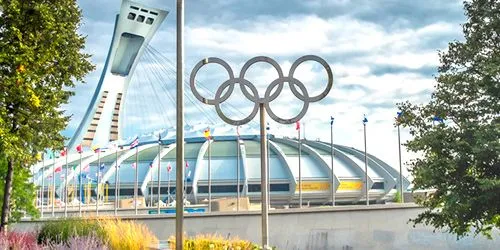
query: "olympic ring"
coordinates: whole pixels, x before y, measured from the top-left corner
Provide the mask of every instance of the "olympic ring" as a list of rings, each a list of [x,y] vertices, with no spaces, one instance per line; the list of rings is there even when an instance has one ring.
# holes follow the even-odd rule
[[[231,68],[224,60],[214,57],[207,58],[197,63],[193,69],[190,76],[190,87],[193,94],[199,101],[209,105],[214,105],[217,113],[222,120],[231,125],[242,125],[251,121],[257,114],[260,104],[264,105],[265,109],[271,118],[277,122],[284,124],[290,124],[300,120],[306,113],[310,103],[319,101],[326,97],[332,88],[333,84],[333,74],[331,68],[325,60],[315,55],[307,55],[301,57],[294,62],[291,67],[288,76],[284,76],[281,68],[277,62],[269,57],[261,56],[255,57],[247,61],[242,68],[239,77],[235,78]],[[305,61],[315,61],[322,65],[325,69],[328,77],[326,88],[320,94],[310,97],[304,84],[293,76],[298,66]],[[229,79],[222,83],[216,91],[214,99],[209,99],[202,96],[198,91],[196,87],[196,76],[199,70],[205,65],[210,63],[218,64],[226,69]],[[288,119],[281,118],[274,113],[270,107],[270,103],[276,99],[281,93],[281,92],[286,81],[288,83],[293,94],[300,100],[304,102],[302,109],[295,117]],[[229,99],[234,89],[235,84],[239,84],[241,91],[247,99],[254,103],[253,111],[246,117],[240,120],[234,120],[226,116],[221,109],[220,105]],[[257,89],[254,84],[244,78],[247,71],[251,66],[258,62],[264,62],[268,63],[275,68],[278,74],[278,78],[272,81],[267,88],[263,97],[260,97]],[[298,86],[300,91],[296,90]],[[271,93],[275,88],[275,92]]]

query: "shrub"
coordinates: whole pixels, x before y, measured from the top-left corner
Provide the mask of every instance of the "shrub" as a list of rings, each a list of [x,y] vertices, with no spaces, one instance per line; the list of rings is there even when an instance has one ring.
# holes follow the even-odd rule
[[[26,232],[9,232],[5,234],[0,233],[0,249],[24,250],[37,250],[42,248],[37,245],[36,237],[36,233]]]
[[[136,223],[132,221],[125,221],[117,219],[103,219],[99,220],[100,227],[106,232],[107,236],[107,243],[111,249],[122,249],[126,250],[129,249],[133,250],[140,249],[149,249],[151,245],[157,243],[158,239],[153,235],[147,227],[141,224]]]
[[[58,244],[60,243],[68,245],[69,239],[80,237],[95,237],[101,240],[101,242],[105,242],[106,236],[106,232],[101,228],[96,220],[86,219],[71,219],[60,220],[56,221],[48,222],[42,226],[38,235],[38,244]]]
[[[222,250],[238,250],[259,249],[258,245],[248,241],[240,239],[236,237],[232,237],[228,239],[216,234],[207,234],[205,235],[198,235],[194,237],[185,237],[183,244],[184,249],[189,250],[203,250],[207,249]],[[176,245],[175,237],[171,236],[168,241],[170,249],[175,249],[175,243]]]
[[[106,250],[109,248],[104,244],[102,243],[101,239],[98,238],[94,236],[85,236],[81,237],[79,236],[75,236],[77,237],[72,237],[68,239],[67,243],[51,243],[45,246],[49,249],[54,250],[70,250],[74,249],[85,250]]]

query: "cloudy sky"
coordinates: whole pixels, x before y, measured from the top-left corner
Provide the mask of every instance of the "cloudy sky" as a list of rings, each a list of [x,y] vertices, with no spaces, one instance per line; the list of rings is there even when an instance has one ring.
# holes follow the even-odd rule
[[[185,21],[186,69],[187,74],[200,59],[215,56],[226,60],[237,74],[247,60],[260,54],[274,58],[282,67],[286,75],[294,60],[305,54],[313,54],[324,58],[332,67],[334,74],[334,88],[324,100],[310,105],[308,114],[304,117],[306,138],[311,139],[321,138],[329,141],[329,115],[335,116],[334,132],[335,142],[363,149],[363,114],[367,115],[369,121],[367,129],[368,151],[397,168],[397,134],[393,124],[397,103],[406,100],[419,103],[428,101],[432,92],[436,67],[439,63],[438,50],[445,50],[449,41],[462,39],[460,24],[465,21],[461,1],[449,0],[423,0],[415,1],[381,0],[256,0],[249,1],[223,0],[187,0]],[[121,0],[79,0],[84,15],[81,33],[87,36],[87,52],[93,54],[92,60],[97,69],[86,78],[86,84],[78,85],[70,104],[64,107],[73,117],[64,135],[71,136],[79,123],[97,84],[111,39],[115,17],[120,7]],[[166,77],[159,82],[147,77],[152,62],[143,57],[136,73],[143,80],[132,80],[127,100],[127,126],[124,131],[126,136],[168,127],[175,123],[174,108],[161,91],[153,94],[155,88],[163,84],[171,93],[175,92],[173,80]],[[165,58],[175,62],[175,0],[136,0],[146,5],[171,11],[151,44]],[[301,65],[294,76],[307,86],[308,95],[315,95],[321,92],[326,80],[326,74],[319,64],[310,62]],[[294,116],[302,108],[302,103],[291,94],[289,88],[285,85],[282,96],[270,104],[273,111],[287,118]],[[249,70],[246,78],[257,85],[260,95],[264,95],[265,87],[278,76],[271,66],[259,62]],[[204,107],[204,114],[186,99],[187,122],[193,125],[222,124],[222,120],[217,118],[213,107]],[[198,79],[208,88],[214,91],[228,76],[219,66],[211,65],[202,70]],[[226,109],[241,118],[250,112],[252,104],[244,98],[239,90],[235,90]],[[272,133],[295,136],[294,126],[271,123]],[[242,130],[257,133],[256,123],[252,123]],[[155,67],[167,71],[170,67],[166,64]],[[402,140],[409,139],[407,131],[403,131]],[[409,159],[411,155],[403,151],[403,160]],[[144,103],[153,107],[145,112]],[[143,82],[146,78],[154,83]]]

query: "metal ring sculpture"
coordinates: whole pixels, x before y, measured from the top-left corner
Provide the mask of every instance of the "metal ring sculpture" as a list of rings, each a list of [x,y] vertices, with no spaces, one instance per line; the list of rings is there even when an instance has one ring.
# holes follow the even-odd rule
[[[200,61],[195,66],[190,76],[190,87],[194,95],[199,101],[210,105],[214,105],[217,113],[222,120],[231,125],[242,125],[251,121],[256,115],[259,109],[259,104],[264,104],[266,110],[270,117],[277,122],[284,124],[290,124],[300,120],[306,113],[310,103],[319,101],[325,97],[330,91],[333,85],[333,76],[331,68],[325,60],[315,55],[307,55],[301,57],[294,62],[291,67],[288,76],[284,76],[281,68],[277,62],[269,57],[261,56],[255,57],[246,62],[243,67],[238,78],[235,78],[232,69],[224,60],[214,57],[210,57]],[[321,64],[326,70],[328,77],[327,85],[323,92],[315,96],[310,97],[306,88],[302,82],[295,78],[293,75],[298,66],[305,61],[315,61]],[[216,91],[214,99],[209,99],[201,96],[196,87],[196,76],[199,70],[205,65],[211,63],[219,64],[226,69],[229,79],[222,83]],[[290,119],[284,119],[276,115],[270,107],[270,102],[274,101],[280,94],[283,88],[285,82],[288,82],[292,93],[300,100],[304,102],[302,109],[299,114]],[[231,95],[237,82],[240,86],[242,92],[246,98],[254,103],[254,107],[250,115],[240,120],[234,120],[227,117],[221,109],[220,105],[226,101]],[[271,64],[276,70],[278,74],[278,78],[271,82],[265,92],[264,97],[260,97],[256,87],[249,81],[244,78],[247,71],[250,66],[258,62],[265,62]],[[276,92],[270,92],[277,86]],[[300,91],[296,90],[298,86]],[[223,94],[226,89],[228,90]]]

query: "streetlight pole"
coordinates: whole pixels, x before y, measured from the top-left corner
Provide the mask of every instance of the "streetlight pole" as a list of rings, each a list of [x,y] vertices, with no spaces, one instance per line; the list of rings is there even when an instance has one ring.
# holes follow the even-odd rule
[[[211,199],[212,201],[211,194],[211,139],[212,138],[208,137],[208,211],[210,214],[211,210]]]
[[[101,170],[100,172],[101,164],[100,153],[101,149],[99,147],[98,150],[98,159],[97,170],[96,184],[97,188],[96,195],[96,216],[100,215],[99,214],[99,205],[100,187],[100,178]]]
[[[160,209],[161,191],[160,193],[161,187],[161,146],[162,148],[161,140],[161,136],[159,137],[158,146],[158,173],[157,182],[158,180],[157,187],[158,197],[157,210],[158,216],[160,213]]]
[[[262,203],[261,207],[262,215],[262,245],[263,249],[267,249],[269,243],[268,220],[268,190],[267,169],[268,171],[267,164],[267,143],[266,136],[267,138],[265,124],[265,107],[263,103],[259,104],[260,112],[260,143],[261,165],[261,197]]]
[[[400,202],[403,203],[404,203],[403,183],[402,164],[401,149],[400,130],[400,121],[402,114],[402,112],[397,112],[397,119],[396,119],[398,135],[398,142],[399,160],[399,173],[400,195]]]
[[[118,145],[116,145],[115,152],[115,194],[114,192],[115,198],[114,211],[114,215],[117,216],[117,211],[119,203],[119,199],[118,190],[119,190],[118,185],[119,181],[118,176],[119,172],[118,161]]]
[[[331,152],[331,167],[332,185],[331,189],[332,199],[332,206],[335,206],[335,194],[336,196],[335,183],[334,164],[334,155],[333,136],[333,125],[334,119],[332,115],[331,117],[331,122],[330,120],[331,130]]]
[[[365,190],[366,204],[368,207],[369,203],[369,185],[368,181],[367,158],[367,151],[366,132],[366,124],[368,121],[366,117],[366,115],[363,120],[364,134],[364,154],[365,172]]]
[[[176,52],[177,57],[176,66],[176,123],[176,169],[177,167],[176,177],[176,250],[183,250],[183,229],[184,231],[183,222],[184,217],[183,188],[183,183],[184,169],[183,165],[184,161],[184,71],[184,51],[183,40],[184,18],[184,0],[177,0],[177,16],[176,37],[177,35]]]
[[[298,133],[298,159],[299,165],[298,163],[299,177],[299,207],[302,208],[302,180],[301,161],[301,145],[300,126],[300,121],[297,121],[297,125],[296,126]]]

